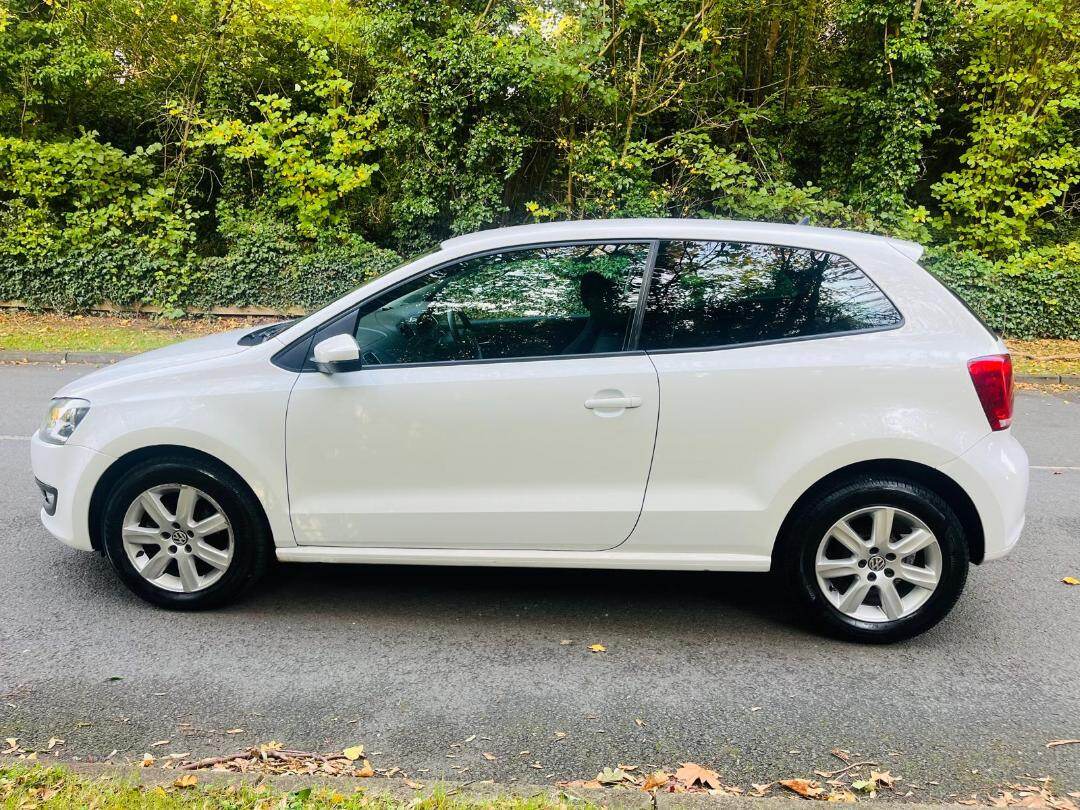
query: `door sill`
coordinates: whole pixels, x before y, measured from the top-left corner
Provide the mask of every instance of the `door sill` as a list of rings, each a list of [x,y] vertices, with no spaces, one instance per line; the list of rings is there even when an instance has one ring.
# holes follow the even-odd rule
[[[424,565],[527,567],[713,571],[762,572],[770,569],[770,557],[761,555],[727,554],[648,553],[617,550],[584,552],[519,550],[382,548],[304,546],[277,548],[277,560],[285,562],[354,563]]]

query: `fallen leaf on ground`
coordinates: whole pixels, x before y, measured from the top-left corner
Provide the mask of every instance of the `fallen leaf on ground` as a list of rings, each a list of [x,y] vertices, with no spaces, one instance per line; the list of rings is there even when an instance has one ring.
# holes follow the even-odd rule
[[[871,770],[870,780],[880,785],[892,789],[898,777],[893,777],[889,771],[880,772]]]
[[[596,776],[596,781],[603,785],[613,785],[625,782],[629,779],[628,775],[619,768],[605,768]]]
[[[406,778],[404,781],[406,785],[410,788],[414,790],[420,790],[425,786],[421,783],[412,781]]]
[[[57,745],[63,745],[65,742],[65,740],[53,737],[49,739],[47,746],[47,750],[51,750]]]
[[[588,649],[592,652],[597,653],[606,652],[607,648],[602,644],[597,644],[589,645]]]
[[[780,780],[778,784],[795,793],[805,798],[817,798],[824,792],[818,782],[801,779],[788,779],[786,780]]]
[[[1080,739],[1061,739],[1059,740],[1055,740],[1049,741],[1046,745],[1047,748],[1052,748],[1065,745],[1080,744]]]
[[[369,761],[368,760],[364,760],[361,768],[356,771],[356,776],[363,778],[368,778],[374,776],[374,770]]]
[[[346,748],[343,751],[343,756],[350,761],[354,761],[358,759],[363,755],[364,749],[363,745],[359,745]]]
[[[478,735],[474,734],[469,736],[464,739],[464,742],[467,743],[471,742],[476,739],[477,736]]]
[[[187,788],[194,787],[198,782],[198,777],[194,774],[189,773],[181,776],[176,779],[173,784],[175,787],[182,788]]]
[[[169,744],[172,741],[167,739],[165,740],[161,740],[151,743],[151,747],[161,747]]]
[[[226,734],[231,735],[236,734],[243,733],[244,729],[240,728],[232,728],[234,729],[229,729],[225,731]]]
[[[1075,585],[1080,585],[1080,579],[1070,576],[1062,578],[1062,582],[1068,585],[1077,586]]]
[[[482,752],[482,756],[487,760],[493,762],[497,760],[496,756],[492,753],[488,752]]]
[[[604,786],[596,780],[574,780],[565,782],[558,783],[561,787],[572,788],[601,789]]]
[[[155,761],[155,757],[148,753],[144,753],[141,763],[142,767],[149,767],[153,765]]]
[[[850,803],[855,803],[857,800],[856,796],[851,792],[846,790],[837,790],[829,793],[824,799],[829,802]]]
[[[661,787],[666,786],[670,780],[670,775],[663,771],[657,771],[648,775],[642,787],[643,790],[648,791]]]
[[[720,778],[718,773],[695,763],[683,763],[675,774],[676,780],[688,788],[697,783],[706,788],[720,789]]]

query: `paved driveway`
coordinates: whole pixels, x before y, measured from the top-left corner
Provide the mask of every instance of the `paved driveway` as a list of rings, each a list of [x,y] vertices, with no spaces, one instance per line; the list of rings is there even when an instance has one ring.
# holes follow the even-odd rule
[[[1080,789],[1080,745],[1045,748],[1048,739],[1080,738],[1080,588],[1060,584],[1063,575],[1080,576],[1080,398],[1021,393],[1016,423],[1034,465],[1027,532],[1013,557],[972,571],[967,592],[947,622],[915,641],[887,648],[849,645],[810,635],[778,608],[769,576],[372,567],[281,566],[245,603],[202,615],[170,613],[147,607],[123,590],[101,558],[60,547],[39,526],[27,441],[51,392],[88,367],[0,366],[0,735],[40,746],[51,736],[65,739],[64,755],[138,757],[145,751],[219,753],[273,738],[312,751],[365,743],[377,767],[396,765],[425,778],[547,780],[587,777],[615,763],[671,765],[688,759],[712,765],[733,782],[760,782],[840,766],[829,750],[839,746],[880,762],[928,795],[945,795],[1000,783],[1019,774],[1051,775],[1067,788]],[[587,652],[598,641],[609,648],[603,655]]]

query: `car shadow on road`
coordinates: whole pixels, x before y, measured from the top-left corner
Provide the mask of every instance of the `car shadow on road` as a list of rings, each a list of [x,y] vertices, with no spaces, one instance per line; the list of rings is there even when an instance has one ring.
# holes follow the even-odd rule
[[[376,565],[291,564],[277,566],[247,601],[254,607],[271,610],[287,607],[292,614],[313,612],[323,616],[404,616],[439,623],[452,616],[455,622],[469,618],[559,626],[589,622],[625,622],[663,632],[685,629],[688,624],[739,627],[739,635],[776,626],[802,631],[802,626],[773,575],[699,572],[587,570]]]

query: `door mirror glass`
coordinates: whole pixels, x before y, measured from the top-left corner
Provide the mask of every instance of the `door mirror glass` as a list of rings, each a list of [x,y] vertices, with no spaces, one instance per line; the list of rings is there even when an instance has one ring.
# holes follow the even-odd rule
[[[313,359],[318,370],[324,373],[333,373],[335,364],[359,361],[359,348],[356,341],[350,334],[339,334],[332,337],[327,338],[315,345],[313,352]]]

